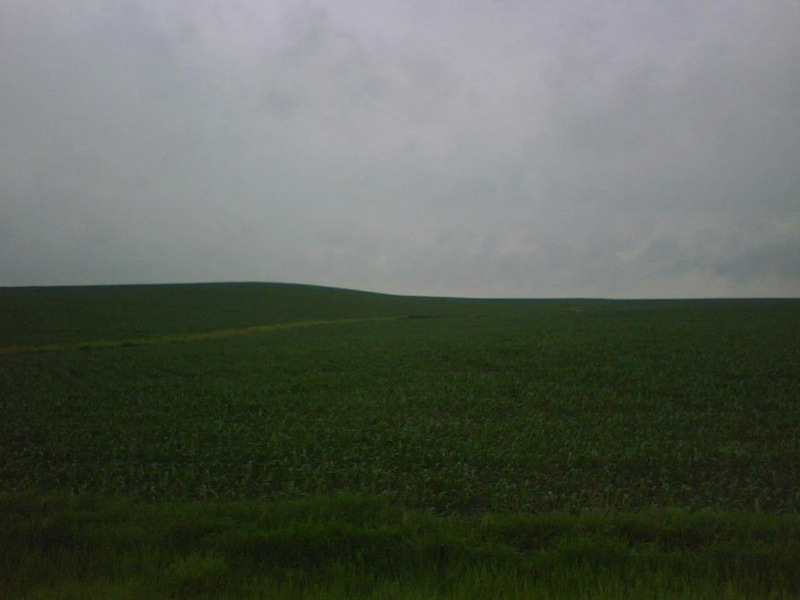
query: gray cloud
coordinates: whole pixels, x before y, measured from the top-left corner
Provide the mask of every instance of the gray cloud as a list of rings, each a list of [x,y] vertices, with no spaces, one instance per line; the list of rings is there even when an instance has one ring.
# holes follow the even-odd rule
[[[0,285],[237,280],[299,281],[407,293],[489,296],[797,296],[800,292],[800,116],[795,99],[800,96],[800,6],[793,2],[601,2],[409,3],[323,2],[141,2],[80,2],[6,3],[0,6],[0,134]]]

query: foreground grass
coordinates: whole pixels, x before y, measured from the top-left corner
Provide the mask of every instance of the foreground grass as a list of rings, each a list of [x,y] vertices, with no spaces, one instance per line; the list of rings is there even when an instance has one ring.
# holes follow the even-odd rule
[[[177,502],[143,503],[49,496],[2,496],[3,566],[0,596],[12,598],[345,598],[785,598],[800,597],[800,521],[796,516],[711,512],[655,511],[639,513],[529,514],[489,514],[468,516],[436,516],[426,511],[402,509],[384,499],[350,494],[299,501],[265,502]]]

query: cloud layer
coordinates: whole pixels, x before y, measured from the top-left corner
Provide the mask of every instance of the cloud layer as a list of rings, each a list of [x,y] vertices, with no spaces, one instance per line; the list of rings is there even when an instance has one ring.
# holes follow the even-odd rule
[[[80,1],[0,3],[0,133],[0,285],[247,280],[296,281],[401,293],[482,296],[799,296],[800,282],[800,4],[793,2],[444,2],[372,3],[359,1],[262,3],[248,0]]]

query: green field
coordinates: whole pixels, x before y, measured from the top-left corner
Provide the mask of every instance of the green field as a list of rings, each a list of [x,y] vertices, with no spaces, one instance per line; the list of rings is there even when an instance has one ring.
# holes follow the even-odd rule
[[[769,598],[800,598],[800,300],[603,301],[599,300],[476,300],[399,297],[307,286],[264,284],[199,285],[0,289],[0,547],[3,569],[0,597],[41,598],[325,597],[446,598]]]

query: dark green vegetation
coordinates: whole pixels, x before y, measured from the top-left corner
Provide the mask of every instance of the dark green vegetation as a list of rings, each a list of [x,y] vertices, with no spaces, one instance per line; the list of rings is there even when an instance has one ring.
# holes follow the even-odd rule
[[[6,559],[3,565],[10,577],[3,597],[18,597],[24,589],[37,587],[43,598],[179,598],[183,597],[240,598],[318,598],[341,597],[376,598],[654,598],[779,598],[797,597],[800,524],[795,516],[694,513],[651,511],[634,515],[625,514],[436,516],[427,512],[402,509],[384,499],[344,495],[300,501],[173,502],[139,503],[44,497],[16,497],[0,503]]]
[[[654,597],[763,597],[798,594],[800,542],[800,302],[789,300],[668,301],[503,301],[405,298],[304,286],[240,284],[214,285],[0,290],[0,454],[5,584],[17,595],[51,579],[42,597],[74,597],[69,585],[96,585],[100,597],[187,596],[204,590],[214,597],[298,596],[353,595],[367,597],[577,597],[645,597],[644,590],[656,590]],[[55,555],[69,570],[52,572]]]

